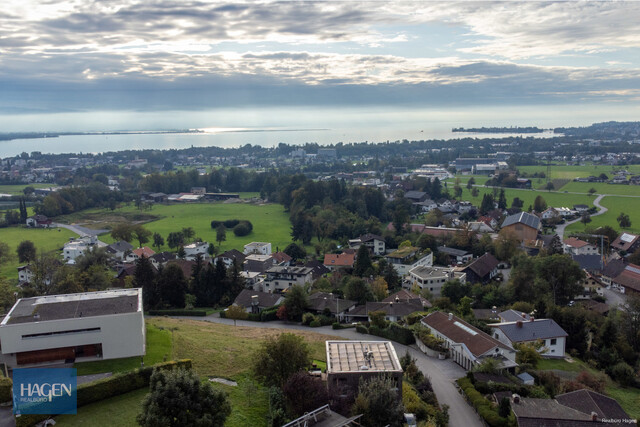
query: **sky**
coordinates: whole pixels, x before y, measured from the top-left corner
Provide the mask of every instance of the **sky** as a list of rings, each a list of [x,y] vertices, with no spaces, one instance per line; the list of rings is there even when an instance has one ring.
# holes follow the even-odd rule
[[[610,120],[638,117],[640,102],[640,2],[576,1],[463,2],[399,1],[253,1],[21,0],[4,0],[0,16],[0,131],[106,129],[136,126],[155,127],[205,126],[210,118],[193,119],[206,110],[259,115],[261,111],[318,111],[319,116],[329,111],[492,111],[530,111],[534,117],[563,117],[573,111],[589,120],[600,118]]]

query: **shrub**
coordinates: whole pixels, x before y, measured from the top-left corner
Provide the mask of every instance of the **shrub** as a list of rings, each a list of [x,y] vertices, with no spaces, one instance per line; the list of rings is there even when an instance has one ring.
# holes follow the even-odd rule
[[[315,320],[316,320],[316,316],[314,314],[310,313],[307,312],[302,315],[302,322],[303,324],[308,326],[309,325]]]
[[[0,377],[0,403],[12,401],[12,386],[13,384],[11,379],[6,377]]]
[[[429,405],[420,398],[414,388],[409,384],[405,382],[402,388],[402,401],[406,412],[415,414],[418,420],[425,420],[430,417],[435,416],[436,412],[435,408]]]
[[[624,362],[620,362],[610,368],[609,373],[613,379],[619,383],[624,386],[629,386],[635,384],[635,374],[634,370],[631,366]]]
[[[356,331],[360,333],[367,334],[369,333],[369,331],[367,327],[361,324],[357,324],[359,325],[356,325]]]
[[[227,228],[233,228],[240,223],[240,220],[236,219],[229,219],[231,220],[227,220],[223,221],[224,226]]]
[[[322,326],[319,320],[318,319],[314,319],[310,324],[309,326],[312,327],[318,327]]]
[[[244,222],[242,222],[234,227],[233,230],[234,234],[238,237],[242,237],[247,235],[252,232],[248,225]]]
[[[205,310],[199,310],[177,309],[173,309],[169,310],[150,310],[146,313],[149,315],[156,316],[206,316],[207,314]],[[222,314],[221,312],[221,317],[223,317]]]
[[[223,224],[222,221],[213,220],[212,222],[211,220],[211,228],[215,230],[216,229],[222,224]]]
[[[332,324],[332,329],[336,330],[343,329],[343,327],[339,322],[335,322],[333,323]]]
[[[314,377],[305,372],[299,372],[292,375],[285,383],[282,390],[289,412],[296,417],[311,411],[328,403],[329,398],[326,386],[320,378]]]

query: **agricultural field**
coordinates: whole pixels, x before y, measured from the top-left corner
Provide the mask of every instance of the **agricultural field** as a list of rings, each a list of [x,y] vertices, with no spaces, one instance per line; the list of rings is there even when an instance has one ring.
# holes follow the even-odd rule
[[[76,234],[68,230],[60,228],[50,229],[31,229],[24,226],[12,226],[14,227],[0,228],[0,241],[8,244],[10,248],[12,257],[7,262],[0,265],[0,277],[8,278],[16,281],[18,276],[17,269],[19,265],[16,253],[17,246],[24,240],[31,240],[39,251],[47,252],[57,250],[61,250],[64,244],[71,237],[77,237]]]
[[[607,196],[600,201],[600,204],[609,210],[601,215],[592,217],[592,221],[586,226],[596,228],[600,226],[608,225],[619,231],[623,231],[620,227],[616,219],[621,212],[629,215],[631,222],[631,227],[624,229],[624,231],[635,232],[640,232],[640,198]],[[585,227],[580,221],[567,227],[566,232],[572,232],[583,231]]]
[[[191,358],[193,363],[193,368],[203,381],[213,376],[235,380],[239,385],[235,387],[212,383],[214,387],[225,390],[229,395],[232,406],[232,413],[224,425],[229,427],[260,426],[266,425],[268,406],[268,398],[266,389],[252,379],[251,368],[254,361],[253,356],[263,339],[280,334],[279,330],[217,324],[201,321],[155,317],[147,320],[147,325],[161,331],[170,331],[172,336],[172,359]],[[139,412],[140,404],[147,392],[143,389],[79,408],[76,416],[60,416],[55,419],[60,426],[135,426],[135,416]],[[322,361],[326,361],[325,340],[338,338],[312,332],[293,330],[288,331],[304,337],[310,347],[312,358]]]
[[[621,166],[599,165],[584,165],[580,166],[568,165],[557,165],[551,164],[551,179],[573,179],[579,177],[597,176],[604,173],[611,177],[614,171],[626,169],[628,171],[634,174],[640,174],[640,165],[627,165]],[[527,174],[532,175],[537,172],[547,173],[547,165],[535,165],[533,166],[518,166],[517,168],[521,173],[526,172]]]
[[[219,248],[219,253],[233,248],[240,249],[246,244],[255,241],[271,242],[274,250],[278,248],[282,251],[291,241],[291,226],[288,215],[284,210],[284,206],[277,204],[269,204],[261,205],[242,203],[199,203],[197,204],[154,205],[152,210],[141,212],[133,206],[123,207],[112,212],[102,210],[103,215],[108,216],[122,215],[126,217],[140,213],[146,217],[145,227],[149,230],[160,234],[166,239],[169,233],[181,230],[186,227],[193,227],[197,238],[216,244],[216,230],[212,229],[210,225],[212,220],[223,220],[232,219],[249,220],[253,225],[253,231],[247,236],[237,238],[229,228],[226,233],[226,239]],[[105,234],[99,238],[105,242],[112,244],[113,240],[109,234]],[[97,228],[104,228],[104,224],[92,224]],[[161,250],[170,250],[166,244]]]
[[[23,189],[27,187],[33,187],[34,189],[43,188],[48,188],[56,185],[55,184],[41,183],[34,183],[30,184],[6,185],[0,185],[0,194],[23,195]]]
[[[632,185],[626,185],[602,183],[589,183],[575,182],[571,181],[561,188],[556,188],[562,191],[572,192],[587,193],[592,188],[596,190],[596,194],[626,195],[631,195],[640,197],[640,186]]]

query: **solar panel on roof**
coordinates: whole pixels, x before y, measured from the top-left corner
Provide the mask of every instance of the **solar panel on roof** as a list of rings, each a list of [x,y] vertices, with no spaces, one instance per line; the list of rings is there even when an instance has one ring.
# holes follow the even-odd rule
[[[636,237],[636,236],[629,234],[625,233],[624,232],[620,238],[620,240],[626,243],[631,243]]]
[[[474,336],[477,335],[477,332],[463,324],[457,321],[455,321],[454,324],[455,325],[459,327],[468,333]]]

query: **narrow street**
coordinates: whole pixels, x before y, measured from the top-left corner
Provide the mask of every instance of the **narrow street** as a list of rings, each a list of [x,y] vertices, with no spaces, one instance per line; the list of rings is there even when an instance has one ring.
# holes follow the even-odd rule
[[[580,221],[580,218],[574,220],[557,225],[555,232],[559,237],[562,242],[564,239],[564,232],[567,226],[575,223]],[[598,203],[607,195],[599,195],[593,202],[594,206],[595,206],[599,209],[597,213],[590,216],[593,217],[604,214],[609,210],[603,206]]]

